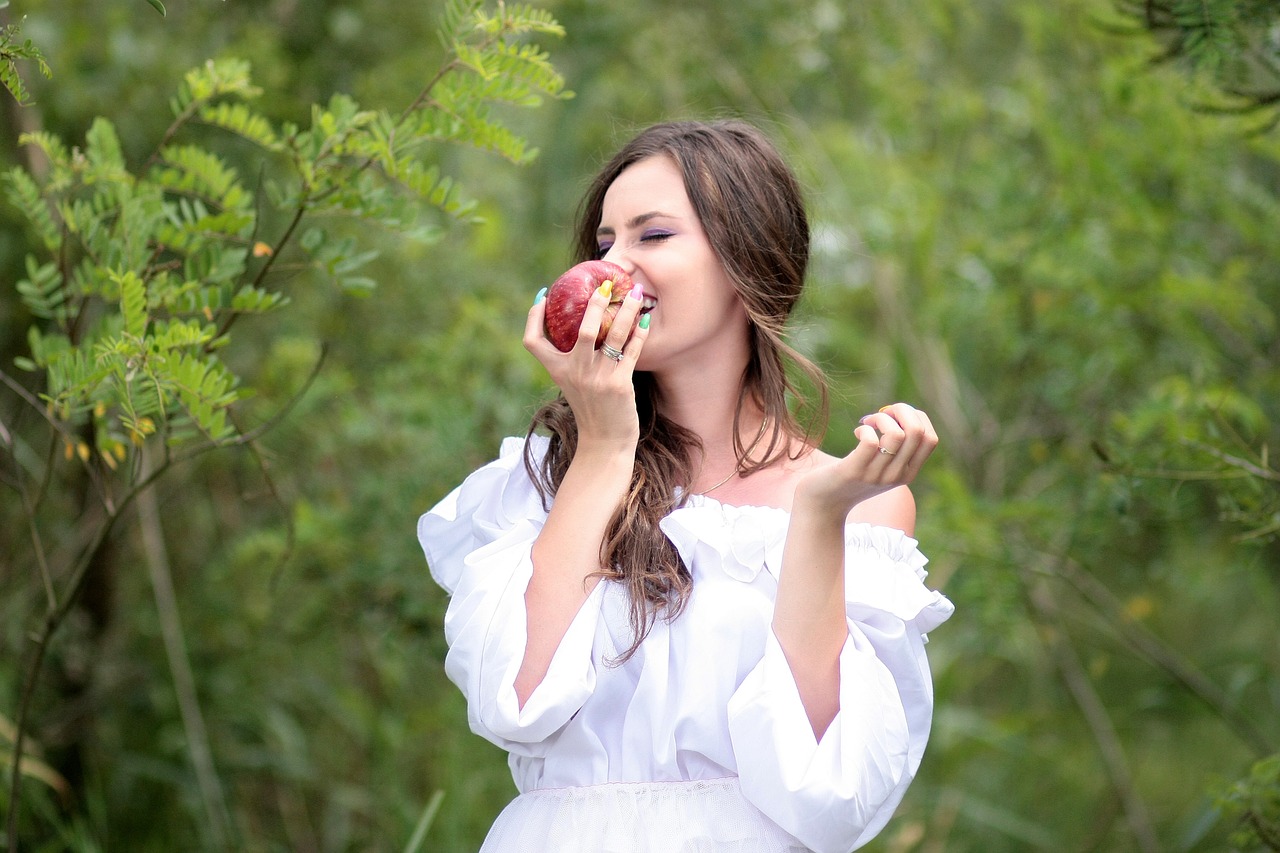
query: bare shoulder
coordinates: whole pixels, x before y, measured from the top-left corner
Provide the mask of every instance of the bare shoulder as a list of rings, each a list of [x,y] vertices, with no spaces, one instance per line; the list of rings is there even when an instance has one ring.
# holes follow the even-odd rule
[[[914,535],[916,516],[916,509],[914,497],[909,486],[899,486],[856,505],[849,514],[848,521],[859,522],[899,529],[909,536]]]
[[[914,497],[909,487],[904,485],[889,490],[856,505],[849,513],[848,521],[852,523],[864,523],[888,527],[900,530],[909,536],[914,535],[916,516],[916,506]],[[819,449],[815,449],[803,457],[805,467],[809,470],[816,470],[826,465],[835,464],[837,458]]]

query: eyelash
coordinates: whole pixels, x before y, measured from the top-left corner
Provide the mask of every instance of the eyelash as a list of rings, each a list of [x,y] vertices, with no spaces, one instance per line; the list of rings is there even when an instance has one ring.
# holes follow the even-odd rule
[[[653,231],[642,234],[639,242],[646,243],[662,242],[675,235],[671,232],[663,231]],[[601,245],[597,248],[596,255],[597,260],[603,258],[612,247],[613,243]]]

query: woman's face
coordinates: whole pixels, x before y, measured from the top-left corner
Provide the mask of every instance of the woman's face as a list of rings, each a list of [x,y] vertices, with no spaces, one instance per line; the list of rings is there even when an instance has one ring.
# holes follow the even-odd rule
[[[654,156],[636,162],[618,175],[605,194],[597,236],[599,256],[624,268],[643,289],[652,324],[636,369],[658,373],[690,366],[707,366],[727,359],[745,359],[749,340],[747,315],[691,204],[678,166],[667,156]]]

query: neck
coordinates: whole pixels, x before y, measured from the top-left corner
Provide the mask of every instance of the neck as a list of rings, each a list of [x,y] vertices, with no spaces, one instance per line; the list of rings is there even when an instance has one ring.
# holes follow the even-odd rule
[[[689,489],[696,493],[706,493],[722,487],[739,473],[743,462],[738,455],[738,446],[744,449],[748,460],[759,460],[762,450],[769,443],[767,434],[771,424],[753,400],[748,399],[738,415],[740,379],[734,382],[709,380],[704,376],[691,376],[687,384],[659,382],[660,404],[664,415],[697,435],[701,444],[701,455],[694,459],[694,477]],[[734,434],[735,415],[739,416],[737,443]]]
[[[760,457],[755,455],[769,428],[769,420],[767,416],[761,419],[759,428],[750,442],[742,442],[742,456],[737,455],[736,447],[732,463],[727,469],[727,473],[710,485],[703,486],[694,490],[698,493],[709,494],[717,490],[742,474],[744,467]],[[703,472],[698,475],[698,481],[705,479],[705,472],[712,469],[707,465],[707,460],[704,456]]]

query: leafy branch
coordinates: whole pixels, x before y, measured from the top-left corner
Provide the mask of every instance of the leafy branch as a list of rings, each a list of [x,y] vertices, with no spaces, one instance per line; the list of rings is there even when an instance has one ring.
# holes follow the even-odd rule
[[[242,427],[234,411],[253,391],[223,358],[237,318],[272,314],[290,304],[286,286],[300,271],[354,293],[375,287],[363,268],[377,255],[350,236],[335,240],[321,226],[326,218],[340,218],[424,241],[439,231],[423,223],[429,214],[468,223],[474,206],[434,161],[440,145],[468,145],[522,165],[537,153],[492,114],[495,106],[535,107],[547,98],[570,97],[548,56],[529,39],[564,32],[549,14],[528,7],[455,0],[447,8],[438,31],[446,52],[439,68],[407,108],[395,112],[363,108],[344,93],[312,107],[310,127],[275,123],[251,107],[262,91],[252,83],[248,63],[234,59],[210,61],[186,74],[169,106],[174,118],[149,157],[136,168],[126,161],[112,121],[97,117],[79,145],[69,146],[51,133],[27,133],[19,141],[42,151],[50,166],[39,177],[19,166],[3,176],[7,199],[26,218],[31,242],[18,292],[31,317],[27,353],[15,360],[23,379],[0,370],[0,382],[21,408],[38,412],[50,452],[29,453],[37,438],[3,424],[3,448],[13,459],[13,486],[21,496],[44,605],[32,642],[13,728],[7,849],[17,850],[24,748],[36,689],[51,640],[74,607],[94,559],[124,513],[177,464],[213,450],[249,446],[285,413],[252,427]],[[62,467],[84,474],[97,514],[72,556],[51,562],[45,549],[46,502]],[[203,143],[211,135],[237,138],[260,168],[265,191],[249,191],[240,167]],[[20,101],[25,91],[12,82],[13,58],[43,59],[8,29],[0,33],[0,79]]]
[[[20,40],[20,27],[16,25],[6,25],[0,28],[0,83],[20,105],[30,103],[30,95],[24,84],[18,68],[19,61],[29,61],[35,63],[40,74],[49,79],[53,74],[41,51],[30,39]],[[6,3],[0,3],[0,8],[5,7]]]
[[[1119,10],[1161,45],[1155,63],[1179,62],[1194,76],[1201,76],[1218,89],[1219,96],[1215,101],[1200,104],[1201,110],[1226,114],[1268,114],[1256,133],[1268,132],[1280,124],[1280,53],[1274,34],[1280,22],[1280,9],[1266,0],[1118,0]]]

